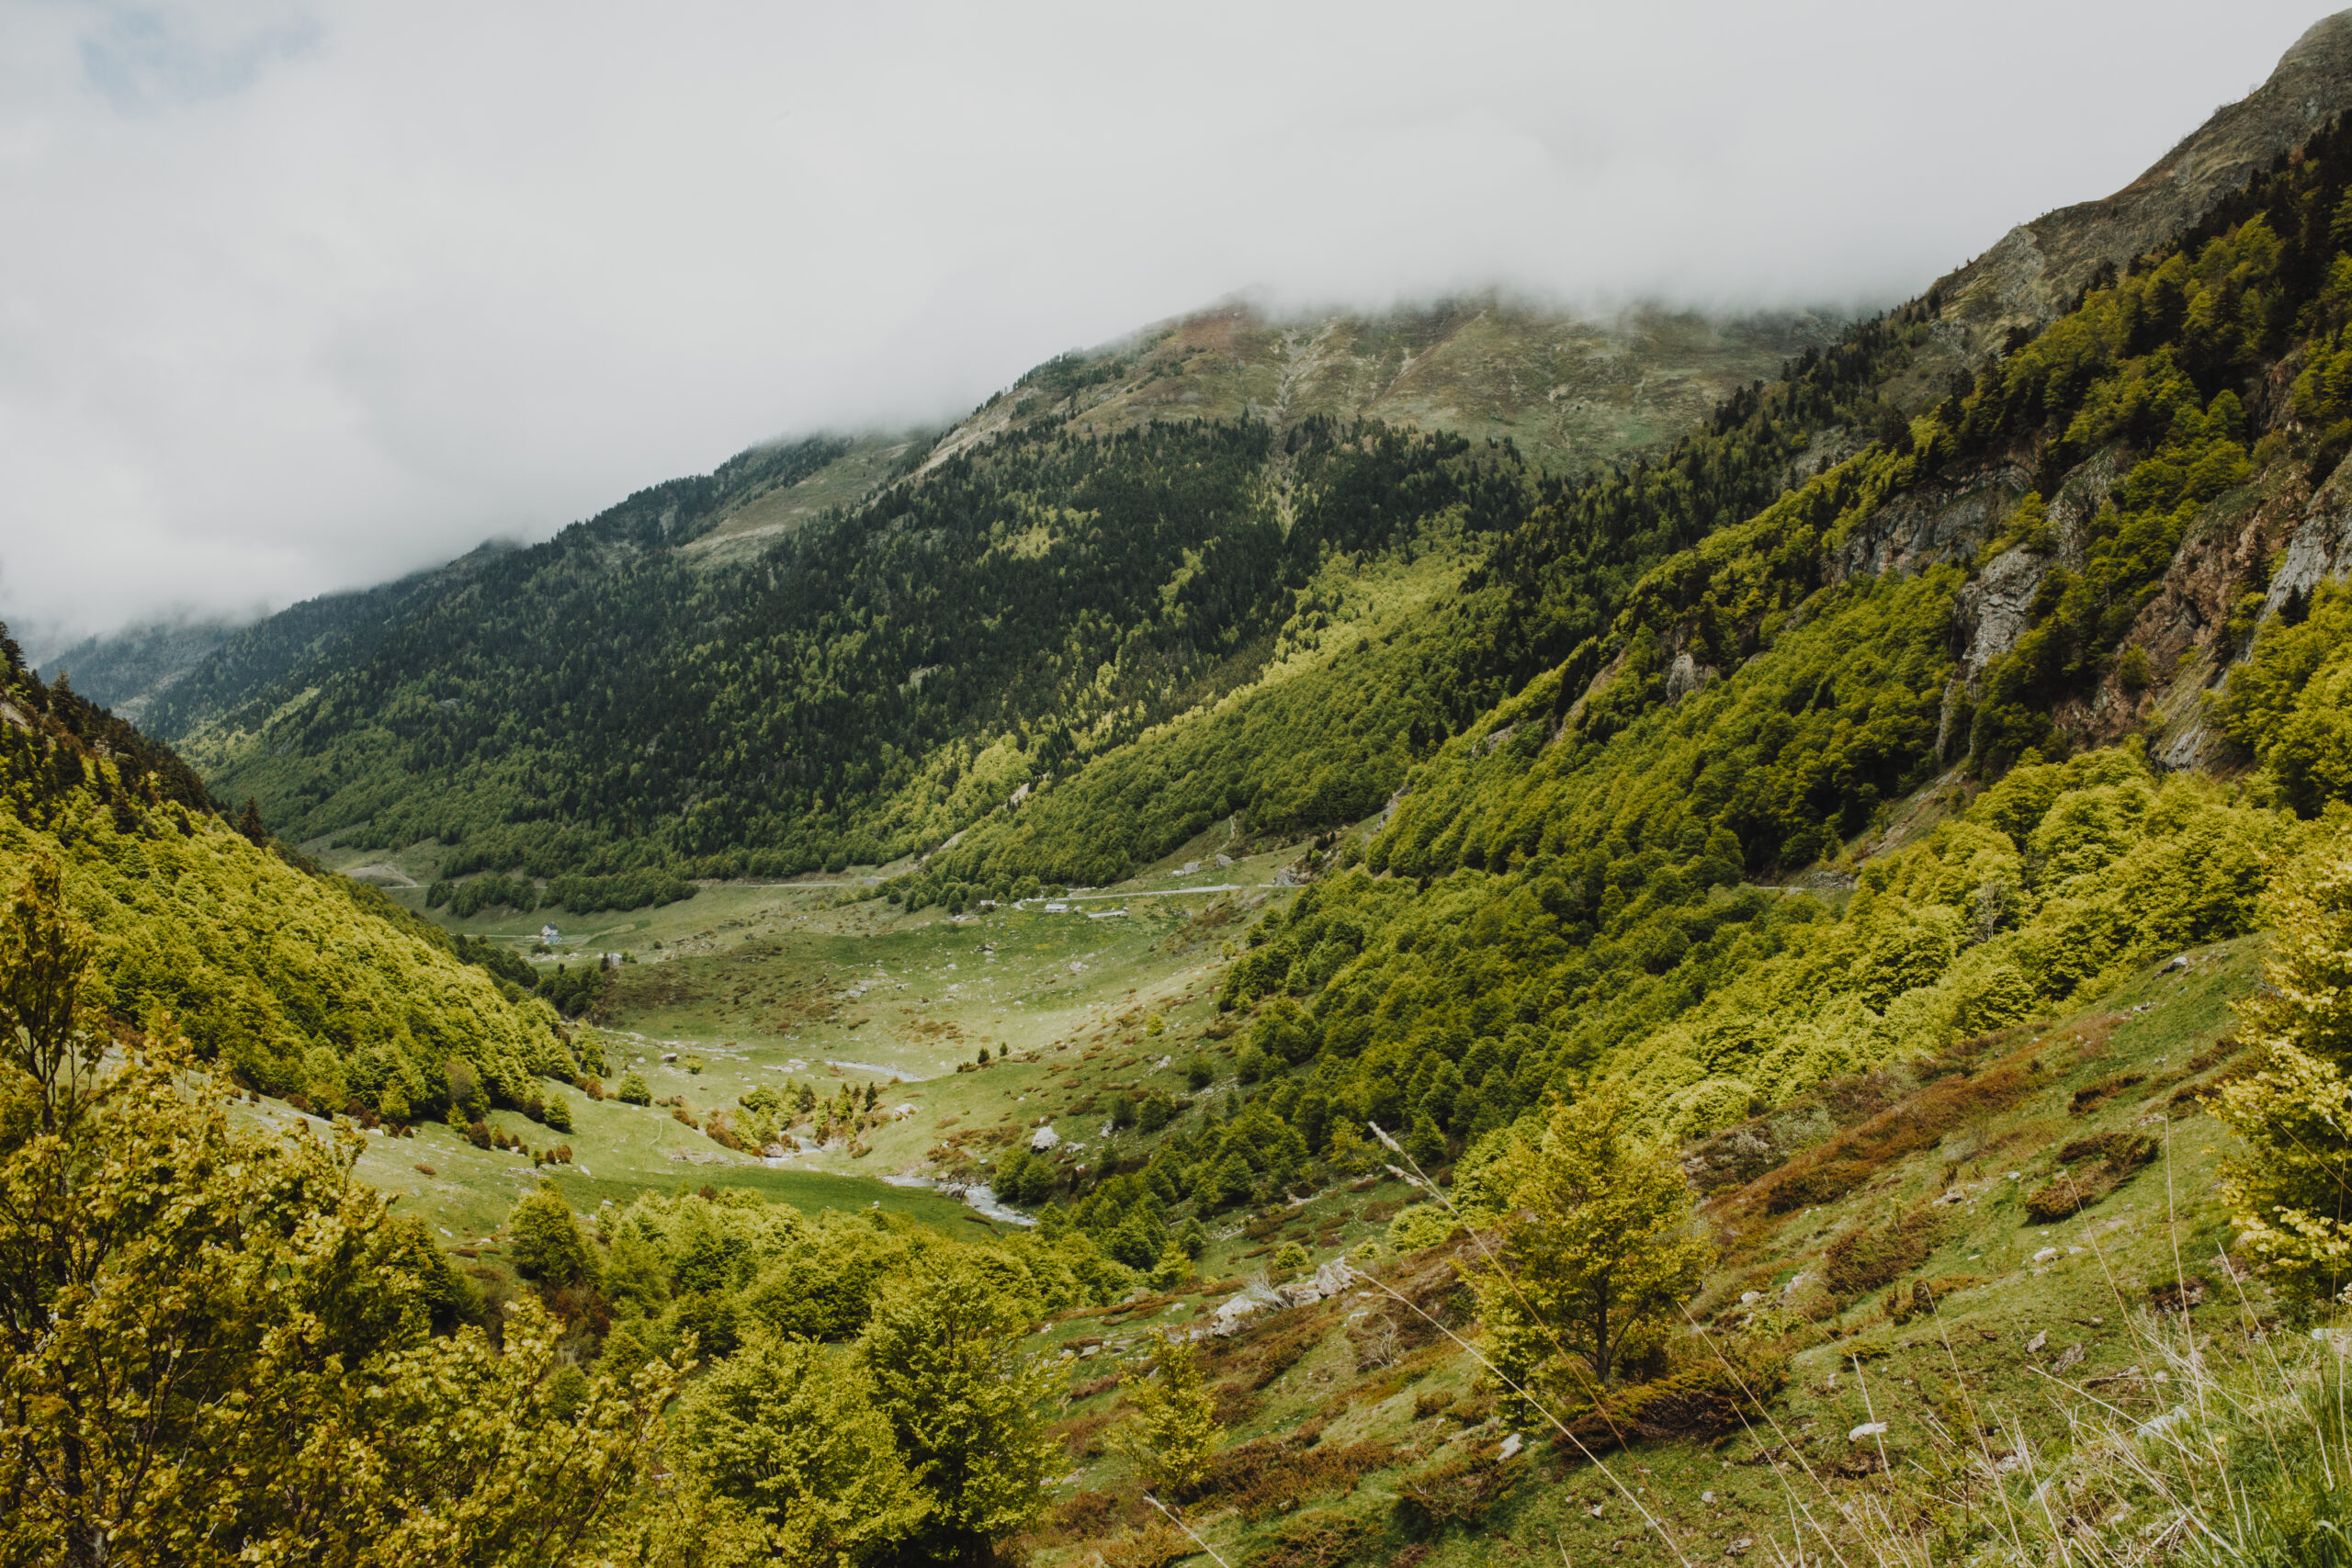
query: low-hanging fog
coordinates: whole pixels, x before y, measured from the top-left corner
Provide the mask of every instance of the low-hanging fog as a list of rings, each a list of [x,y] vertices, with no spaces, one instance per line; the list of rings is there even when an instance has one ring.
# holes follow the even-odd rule
[[[2265,74],[2318,9],[2249,0],[2229,20],[2178,0],[1953,6],[1837,0],[1805,4],[782,6],[686,0],[661,6],[232,0],[153,5],[50,3],[0,7],[0,615],[36,644],[178,611],[244,613],[441,560],[492,535],[538,537],[635,490],[780,433],[950,417],[1046,356],[1242,290],[1276,303],[1383,303],[1495,285],[1600,309],[1638,297],[1724,308],[1875,305],[1906,296],[2046,208],[2108,194]]]

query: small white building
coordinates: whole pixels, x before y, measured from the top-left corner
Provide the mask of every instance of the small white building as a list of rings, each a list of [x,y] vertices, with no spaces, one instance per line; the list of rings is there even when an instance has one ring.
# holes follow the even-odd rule
[[[539,940],[545,944],[551,946],[556,944],[560,940],[560,931],[553,923],[543,924]]]

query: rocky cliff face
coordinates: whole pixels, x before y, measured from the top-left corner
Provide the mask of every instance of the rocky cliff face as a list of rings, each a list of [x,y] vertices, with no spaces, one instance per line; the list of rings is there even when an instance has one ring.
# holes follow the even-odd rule
[[[2103,266],[2117,266],[2194,225],[2222,198],[2292,151],[2352,101],[2352,12],[2342,12],[2315,24],[2289,50],[2262,87],[2222,109],[2131,184],[2106,198],[2060,209],[2012,230],[1993,248],[1936,286],[1957,352],[1971,359],[1999,344],[2012,327],[2038,328],[2064,312]]]

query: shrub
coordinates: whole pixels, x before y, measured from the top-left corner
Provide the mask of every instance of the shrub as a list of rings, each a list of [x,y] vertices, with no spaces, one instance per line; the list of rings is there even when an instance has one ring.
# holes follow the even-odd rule
[[[2123,1074],[2111,1077],[2076,1091],[2070,1100],[2068,1108],[2070,1114],[2084,1115],[2100,1104],[2129,1089],[2146,1081],[2143,1074]]]
[[[1303,1512],[1277,1528],[1269,1540],[1247,1560],[1247,1568],[1332,1568],[1351,1559],[1371,1543],[1375,1529],[1368,1521],[1327,1509]]]
[[[595,1254],[567,1204],[551,1186],[544,1184],[512,1210],[507,1224],[513,1259],[519,1273],[549,1288],[594,1282],[597,1272]]]
[[[1396,1463],[1398,1452],[1392,1445],[1374,1439],[1337,1449],[1319,1443],[1319,1431],[1308,1435],[1304,1428],[1286,1438],[1262,1438],[1225,1450],[1217,1457],[1201,1490],[1202,1497],[1224,1497],[1247,1519],[1255,1521],[1295,1506],[1304,1497],[1321,1492],[1351,1491],[1363,1476]],[[1231,1389],[1236,1405],[1245,1411],[1254,1404],[1236,1383],[1218,1384],[1220,1396]],[[1231,1425],[1221,1396],[1218,1419]]]
[[[637,1072],[631,1071],[624,1076],[616,1091],[616,1097],[625,1102],[639,1106],[649,1106],[652,1099],[650,1088],[643,1077]]]
[[[1898,1285],[1887,1297],[1886,1306],[1890,1318],[1898,1326],[1932,1313],[1939,1302],[1954,1293],[1987,1282],[1984,1276],[1964,1273],[1939,1277],[1933,1280],[1915,1280],[1906,1286]]]
[[[1567,1428],[1586,1449],[1596,1453],[1634,1440],[1706,1439],[1763,1419],[1763,1408],[1787,1386],[1787,1359],[1744,1340],[1716,1338],[1706,1352],[1685,1346],[1673,1352],[1689,1359],[1670,1360],[1664,1376],[1614,1391],[1597,1404],[1588,1403],[1566,1413]]]
[[[1103,1568],[1170,1568],[1173,1564],[1198,1553],[1191,1539],[1165,1521],[1155,1521],[1138,1530],[1113,1538],[1102,1544],[1100,1554]]]
[[[568,1134],[573,1130],[573,1122],[568,1101],[559,1094],[548,1098],[542,1108],[542,1119],[545,1124],[556,1132]]]
[[[1455,1524],[1474,1524],[1530,1476],[1532,1462],[1523,1452],[1503,1457],[1499,1442],[1482,1441],[1397,1482],[1395,1508],[1400,1523],[1416,1533],[1427,1533]]]
[[[1453,1216],[1438,1205],[1424,1202],[1404,1209],[1391,1223],[1386,1238],[1388,1247],[1394,1251],[1401,1253],[1419,1250],[1443,1242],[1458,1226]]]
[[[1114,1446],[1135,1465],[1137,1473],[1153,1488],[1180,1493],[1191,1490],[1205,1478],[1225,1434],[1215,1417],[1215,1398],[1204,1387],[1195,1348],[1188,1341],[1158,1337],[1151,1347],[1148,1364],[1133,1368],[1120,1380],[1125,1401],[1136,1413],[1113,1437]]]
[[[1927,1259],[1946,1215],[1930,1205],[1922,1204],[1894,1217],[1883,1229],[1860,1228],[1839,1236],[1827,1249],[1823,1269],[1823,1282],[1840,1299],[1850,1300],[1875,1291]]]
[[[2107,1195],[2155,1158],[2161,1148],[2156,1140],[2149,1135],[2116,1132],[2072,1141],[2058,1152],[2061,1172],[2051,1181],[2026,1197],[2023,1206],[2031,1224],[2046,1224],[2069,1217]]]

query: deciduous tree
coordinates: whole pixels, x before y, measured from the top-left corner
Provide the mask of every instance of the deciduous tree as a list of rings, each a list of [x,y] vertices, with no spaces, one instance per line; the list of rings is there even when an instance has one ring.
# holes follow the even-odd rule
[[[980,1568],[995,1562],[997,1545],[1037,1517],[1046,1503],[1045,1485],[1060,1449],[1045,1426],[1042,1405],[1057,1382],[1051,1370],[1019,1348],[1026,1325],[1023,1312],[969,1259],[929,1258],[880,1292],[862,1342],[862,1354],[876,1381],[877,1406],[890,1421],[901,1454],[930,1503],[922,1538],[935,1558]]]
[[[1469,1272],[1495,1364],[1529,1393],[1571,1404],[1589,1400],[1617,1374],[1628,1351],[1657,1332],[1659,1323],[1696,1289],[1713,1250],[1693,1229],[1690,1189],[1669,1146],[1633,1136],[1623,1099],[1602,1090],[1555,1110],[1541,1137],[1506,1156],[1507,1169],[1497,1185],[1510,1195],[1499,1225],[1498,1267],[1483,1264]]]

